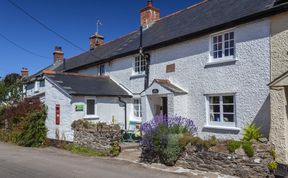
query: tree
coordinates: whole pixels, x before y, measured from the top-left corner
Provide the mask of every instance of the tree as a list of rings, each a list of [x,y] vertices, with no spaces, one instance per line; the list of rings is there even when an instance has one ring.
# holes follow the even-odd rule
[[[12,73],[5,76],[4,80],[0,81],[0,104],[9,103],[13,103],[18,101],[22,99],[22,95],[23,83],[24,82],[20,75],[15,73]]]
[[[4,79],[4,83],[6,87],[9,87],[13,85],[18,82],[21,78],[22,77],[18,74],[16,73],[12,73],[7,75],[6,76]]]

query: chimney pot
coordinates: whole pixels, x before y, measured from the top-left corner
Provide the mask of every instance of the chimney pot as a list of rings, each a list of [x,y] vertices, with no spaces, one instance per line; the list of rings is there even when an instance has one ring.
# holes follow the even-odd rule
[[[63,63],[64,55],[63,50],[62,52],[62,47],[58,46],[55,46],[53,54],[54,58],[54,64],[59,63]]]

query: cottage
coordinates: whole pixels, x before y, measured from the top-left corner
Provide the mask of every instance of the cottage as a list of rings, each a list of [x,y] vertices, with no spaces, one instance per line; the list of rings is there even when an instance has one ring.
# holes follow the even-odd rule
[[[54,138],[58,136],[62,139],[73,140],[73,132],[70,126],[73,121],[82,118],[96,121],[117,122],[125,129],[131,129],[134,123],[139,123],[151,119],[154,115],[183,116],[193,119],[199,130],[199,136],[205,138],[214,135],[220,138],[241,138],[243,129],[247,124],[254,123],[261,127],[263,134],[268,137],[271,128],[271,140],[276,144],[277,152],[281,154],[280,162],[288,163],[288,126],[285,94],[287,84],[284,85],[286,74],[282,74],[288,70],[287,54],[288,46],[287,40],[288,36],[288,2],[281,0],[207,0],[165,17],[160,18],[160,10],[154,7],[152,1],[149,0],[147,6],[140,11],[141,28],[118,39],[105,44],[104,37],[97,33],[90,37],[90,50],[64,61],[61,47],[55,47],[54,58],[54,64],[30,77],[30,81],[25,88],[27,97],[39,96],[48,107],[48,114],[47,125],[49,129],[48,138]]]

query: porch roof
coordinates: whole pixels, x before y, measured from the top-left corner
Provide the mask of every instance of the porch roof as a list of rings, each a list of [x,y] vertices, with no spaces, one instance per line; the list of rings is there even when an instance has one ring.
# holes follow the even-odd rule
[[[156,83],[165,89],[173,93],[178,94],[187,94],[187,92],[182,89],[174,84],[169,80],[165,79],[154,79],[152,83],[150,85],[144,92],[148,89],[152,87],[154,83]]]
[[[267,85],[270,87],[281,87],[288,86],[288,71],[284,73],[275,79],[270,83]]]

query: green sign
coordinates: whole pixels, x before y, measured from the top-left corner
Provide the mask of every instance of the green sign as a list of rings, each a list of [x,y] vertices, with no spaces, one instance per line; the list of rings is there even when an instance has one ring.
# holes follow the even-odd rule
[[[84,111],[84,105],[76,105],[75,110],[78,111]]]

